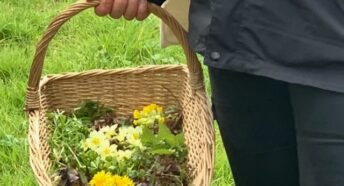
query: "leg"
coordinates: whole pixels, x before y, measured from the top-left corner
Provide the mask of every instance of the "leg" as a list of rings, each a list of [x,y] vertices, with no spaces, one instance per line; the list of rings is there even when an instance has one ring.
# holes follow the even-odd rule
[[[267,78],[219,69],[209,68],[213,93],[214,113],[219,125],[221,133],[227,153],[232,169],[234,178],[237,186],[298,186],[298,174],[296,144],[296,139],[292,111],[289,98],[289,93],[288,84]]]
[[[344,185],[344,94],[340,93],[332,92],[314,88],[297,85],[290,85],[290,92],[294,110],[295,123],[297,132],[298,154],[299,160],[300,180],[301,186],[340,186]]]

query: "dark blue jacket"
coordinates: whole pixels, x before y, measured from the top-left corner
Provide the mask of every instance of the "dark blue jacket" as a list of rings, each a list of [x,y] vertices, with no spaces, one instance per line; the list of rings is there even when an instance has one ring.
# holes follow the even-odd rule
[[[288,82],[312,86],[335,91],[344,92],[344,0],[191,0],[190,15],[190,29],[189,34],[190,42],[195,50],[205,55],[205,63],[210,66],[224,69],[228,69],[258,75],[265,76]]]

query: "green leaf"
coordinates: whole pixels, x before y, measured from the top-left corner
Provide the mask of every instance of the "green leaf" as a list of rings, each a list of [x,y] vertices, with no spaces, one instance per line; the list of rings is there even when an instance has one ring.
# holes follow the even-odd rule
[[[168,127],[164,124],[160,124],[159,126],[158,139],[161,140],[165,141],[170,145],[174,147],[178,146],[179,143],[178,142],[176,139],[175,135],[173,134],[172,133]]]
[[[185,145],[185,137],[184,133],[181,133],[175,136],[175,137],[178,144],[178,146],[182,146]]]
[[[146,127],[143,127],[142,130],[141,142],[146,145],[148,145],[156,143],[155,135],[154,134],[152,130]]]

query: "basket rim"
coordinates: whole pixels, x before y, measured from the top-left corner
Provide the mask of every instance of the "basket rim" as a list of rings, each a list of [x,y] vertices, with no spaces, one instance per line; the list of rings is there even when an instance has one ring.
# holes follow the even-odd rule
[[[60,80],[64,80],[76,78],[80,78],[96,76],[105,75],[112,75],[116,74],[120,75],[131,74],[141,74],[158,71],[163,72],[179,71],[185,73],[188,79],[190,77],[189,74],[189,70],[186,64],[164,64],[162,65],[145,65],[134,67],[125,67],[109,69],[94,69],[77,72],[65,72],[58,74],[47,74],[41,77],[40,83],[39,86],[39,90],[40,90],[46,85],[54,81]]]

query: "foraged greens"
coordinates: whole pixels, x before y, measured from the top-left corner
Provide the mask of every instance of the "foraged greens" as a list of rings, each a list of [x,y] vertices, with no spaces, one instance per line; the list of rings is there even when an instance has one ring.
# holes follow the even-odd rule
[[[170,186],[188,185],[189,181],[189,168],[187,165],[187,148],[181,126],[182,116],[179,108],[175,105],[171,105],[165,108],[152,103],[141,110],[134,110],[133,113],[127,116],[117,116],[114,109],[105,106],[98,102],[86,100],[72,112],[68,113],[57,111],[49,114],[49,119],[52,132],[49,143],[52,150],[51,157],[53,163],[52,176],[55,185],[59,185],[63,186],[72,185],[111,186],[132,186],[136,185],[143,186],[150,185],[159,186],[172,185]]]

